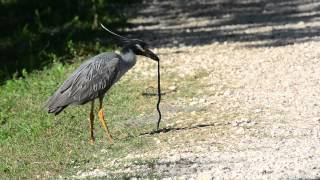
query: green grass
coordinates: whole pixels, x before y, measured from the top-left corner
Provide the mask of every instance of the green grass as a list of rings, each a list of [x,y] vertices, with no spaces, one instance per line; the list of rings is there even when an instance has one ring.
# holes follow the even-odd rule
[[[154,106],[149,106],[156,102],[156,97],[148,98],[140,95],[148,85],[142,82],[128,79],[120,82],[113,87],[105,98],[105,112],[108,124],[115,141],[113,145],[109,144],[97,119],[97,114],[95,121],[95,131],[96,141],[95,145],[88,145],[88,139],[89,135],[88,122],[89,105],[69,107],[58,116],[48,115],[42,106],[47,99],[76,67],[79,65],[79,62],[72,65],[65,65],[57,62],[42,71],[35,71],[29,74],[24,71],[23,77],[6,81],[4,85],[0,86],[0,179],[9,178],[46,178],[61,174],[72,174],[76,172],[75,166],[81,166],[86,167],[100,159],[94,155],[102,149],[106,149],[108,153],[108,157],[120,157],[124,156],[129,152],[134,152],[150,145],[147,137],[135,137],[140,133],[151,130],[154,125],[151,121],[139,124],[130,123],[132,118],[136,117],[143,112],[150,112],[154,110]]]

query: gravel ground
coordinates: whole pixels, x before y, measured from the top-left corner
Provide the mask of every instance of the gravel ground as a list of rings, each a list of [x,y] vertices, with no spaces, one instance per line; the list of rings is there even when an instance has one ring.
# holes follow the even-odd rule
[[[79,172],[76,177],[81,178],[97,176],[111,176],[125,173],[131,176],[191,179],[320,179],[320,62],[320,1],[267,1],[257,0],[235,1],[216,0],[174,1],[164,0],[162,1],[145,1],[144,6],[131,21],[133,26],[127,32],[149,39],[162,61],[162,72],[164,77],[169,73],[177,78],[165,78],[164,90],[173,90],[172,95],[163,101],[164,125],[170,131],[153,135],[157,147],[139,154],[129,154],[126,158],[113,161],[112,166],[134,159],[143,159],[147,163],[128,163],[114,171],[108,171],[111,162],[105,162],[106,169],[97,169],[91,172]],[[149,61],[140,61],[128,76],[137,78],[148,76],[152,77],[154,72],[149,69],[152,65]],[[193,96],[178,96],[179,92],[185,92],[189,90],[193,91]]]

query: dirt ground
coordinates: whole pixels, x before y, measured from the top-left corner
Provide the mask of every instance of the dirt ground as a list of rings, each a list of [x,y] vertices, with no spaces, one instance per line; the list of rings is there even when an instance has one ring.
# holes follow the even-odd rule
[[[142,159],[145,163],[130,163],[111,173],[107,168],[110,162],[106,162],[106,169],[97,169],[91,172],[79,172],[76,177],[83,178],[127,173],[132,177],[149,177],[190,179],[320,179],[320,44],[320,1],[285,0],[281,1],[245,0],[238,1],[226,0],[198,0],[192,1],[178,0],[144,1],[143,7],[137,7],[136,17],[130,20],[132,27],[126,29],[130,35],[149,40],[153,48],[160,55],[162,66],[162,74],[165,82],[164,91],[171,91],[170,98],[164,98],[162,104],[163,118],[162,127],[168,128],[166,132],[152,135],[158,147],[139,153],[129,154],[124,159],[114,160],[113,165],[124,161],[128,162],[133,159]],[[150,69],[151,63],[143,60],[138,62],[136,66],[128,75],[138,78],[152,75],[154,71]],[[185,91],[190,95],[183,95]]]

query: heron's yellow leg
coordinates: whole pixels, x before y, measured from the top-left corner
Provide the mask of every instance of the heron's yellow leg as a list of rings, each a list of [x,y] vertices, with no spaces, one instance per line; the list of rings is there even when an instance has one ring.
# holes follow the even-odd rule
[[[91,103],[91,109],[89,117],[89,121],[90,135],[89,143],[92,144],[94,144],[95,139],[94,136],[93,132],[94,126],[93,128],[94,116],[94,99]]]
[[[104,129],[108,139],[110,143],[113,143],[112,137],[110,133],[104,117],[103,106],[102,107],[103,102],[103,98],[99,98],[100,104],[98,116],[103,128]]]

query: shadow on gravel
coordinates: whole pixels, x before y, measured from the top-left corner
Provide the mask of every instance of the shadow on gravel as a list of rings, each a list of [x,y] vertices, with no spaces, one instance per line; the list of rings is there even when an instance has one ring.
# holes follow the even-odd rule
[[[162,128],[158,130],[155,130],[150,132],[144,133],[142,133],[138,136],[151,135],[156,134],[165,133],[173,131],[181,131],[195,129],[209,127],[217,126],[213,123],[209,123],[211,124],[200,124],[189,127],[178,127],[176,128],[172,127],[166,128]]]
[[[210,44],[216,42],[252,42],[254,46],[260,47],[269,46],[280,46],[307,41],[315,38],[320,39],[320,2],[316,0],[307,0],[303,1],[297,0],[241,0],[237,1],[229,0],[196,0],[192,1],[182,0],[176,0],[172,1],[166,0],[161,1],[145,1],[142,8],[139,6],[137,17],[141,17],[142,21],[132,25],[132,36],[139,34],[146,39],[147,34],[152,45],[158,47],[164,46],[168,47],[173,46],[184,45],[189,46]]]

